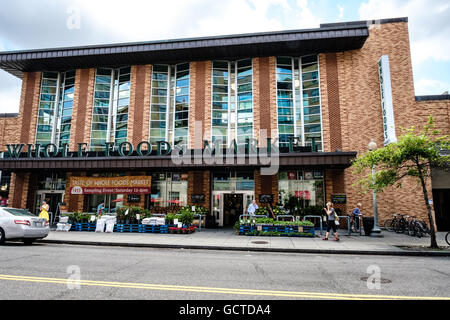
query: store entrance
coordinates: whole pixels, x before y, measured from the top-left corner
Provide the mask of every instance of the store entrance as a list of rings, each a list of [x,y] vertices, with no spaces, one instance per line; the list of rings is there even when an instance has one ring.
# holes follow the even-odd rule
[[[212,201],[212,205],[213,215],[219,227],[232,227],[239,218],[239,216],[245,213],[247,209],[249,204],[253,201],[254,197],[254,191],[242,191],[238,193],[229,192],[225,192],[213,192]]]
[[[224,227],[230,227],[234,225],[239,218],[239,216],[243,214],[243,204],[244,194],[224,194],[224,210],[223,208],[224,216]]]
[[[450,231],[450,189],[433,189],[434,210],[435,208],[436,224],[439,231]]]
[[[43,201],[46,201],[50,208],[49,210],[49,214],[51,213],[52,222],[56,213],[57,212],[58,204],[63,202],[64,200],[64,191],[60,192],[52,191],[38,191],[36,195],[34,213],[38,216],[40,212],[40,208]]]

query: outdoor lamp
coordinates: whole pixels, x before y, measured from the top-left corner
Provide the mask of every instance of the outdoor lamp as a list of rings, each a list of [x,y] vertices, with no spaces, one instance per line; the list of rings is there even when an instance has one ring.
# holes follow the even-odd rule
[[[381,237],[381,230],[379,227],[378,222],[378,218],[377,197],[376,192],[377,191],[373,190],[373,198],[374,218],[374,226],[372,231],[371,236],[376,237]],[[377,146],[376,142],[372,139],[368,146],[369,151],[371,152],[376,150]],[[375,168],[373,164],[372,169],[372,178],[374,182],[375,172]]]

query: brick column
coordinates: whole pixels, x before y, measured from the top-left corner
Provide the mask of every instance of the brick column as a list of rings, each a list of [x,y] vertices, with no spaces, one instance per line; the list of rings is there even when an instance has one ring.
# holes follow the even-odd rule
[[[132,142],[135,147],[141,142],[144,141],[144,137],[148,134],[149,120],[149,104],[147,109],[146,106],[146,102],[150,103],[149,99],[151,94],[151,86],[150,82],[151,72],[151,66],[147,65],[140,65],[131,67],[131,72],[130,104],[128,126],[128,141]],[[144,135],[144,128],[148,127],[147,129]]]
[[[72,123],[70,147],[70,151],[77,151],[77,143],[90,143],[90,136],[92,119],[94,87],[95,81],[95,69],[84,69],[80,70],[77,70],[77,79],[79,79],[79,87],[75,89],[74,104],[74,112],[72,118]]]
[[[35,142],[37,122],[37,115],[40,95],[41,73],[39,72],[25,72],[22,79],[22,87],[20,103],[20,107],[18,121],[20,127],[19,130],[19,135],[20,143],[24,143],[26,144]]]
[[[30,173],[12,173],[11,178],[10,188],[9,203],[8,207],[27,209],[27,202],[29,185]]]

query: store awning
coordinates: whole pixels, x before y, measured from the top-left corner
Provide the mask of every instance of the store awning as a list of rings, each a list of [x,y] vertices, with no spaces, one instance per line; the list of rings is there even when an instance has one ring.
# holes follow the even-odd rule
[[[124,170],[128,171],[133,170],[158,170],[170,168],[194,169],[204,169],[213,170],[219,168],[234,168],[238,167],[247,168],[255,168],[268,167],[270,166],[259,158],[251,158],[248,156],[236,156],[228,161],[225,158],[222,163],[209,164],[202,157],[194,158],[188,163],[174,163],[170,156],[127,157],[64,158],[55,158],[47,159],[43,158],[35,159],[24,158],[14,159],[8,158],[0,159],[0,170],[21,171],[54,170],[91,171],[107,170],[109,171]],[[290,168],[307,167],[321,169],[344,169],[350,167],[352,159],[356,158],[357,152],[336,152],[328,153],[311,152],[307,153],[298,153],[280,154],[278,164],[281,168]]]
[[[162,63],[176,63],[180,62],[225,59],[235,59],[281,55],[290,55],[299,56],[324,52],[338,52],[361,49],[369,35],[369,29],[366,21],[362,21],[357,24],[347,25],[333,25],[312,29],[280,31],[194,38],[132,43],[98,45],[5,52],[0,52],[0,68],[20,78],[23,72],[42,71],[59,71],[75,69]]]

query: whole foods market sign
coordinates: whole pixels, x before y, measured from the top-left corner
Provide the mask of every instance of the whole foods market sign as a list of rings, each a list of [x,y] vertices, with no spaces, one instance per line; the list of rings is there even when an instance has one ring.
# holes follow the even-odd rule
[[[151,194],[151,176],[132,176],[110,177],[80,177],[72,176],[69,180],[70,194],[74,195],[93,194]]]
[[[378,65],[379,74],[380,82],[381,97],[382,111],[383,120],[384,140],[385,138],[384,145],[386,146],[389,144],[397,142],[395,130],[395,126],[393,106],[392,89],[391,84],[390,69],[389,58],[386,54],[379,59]]]

